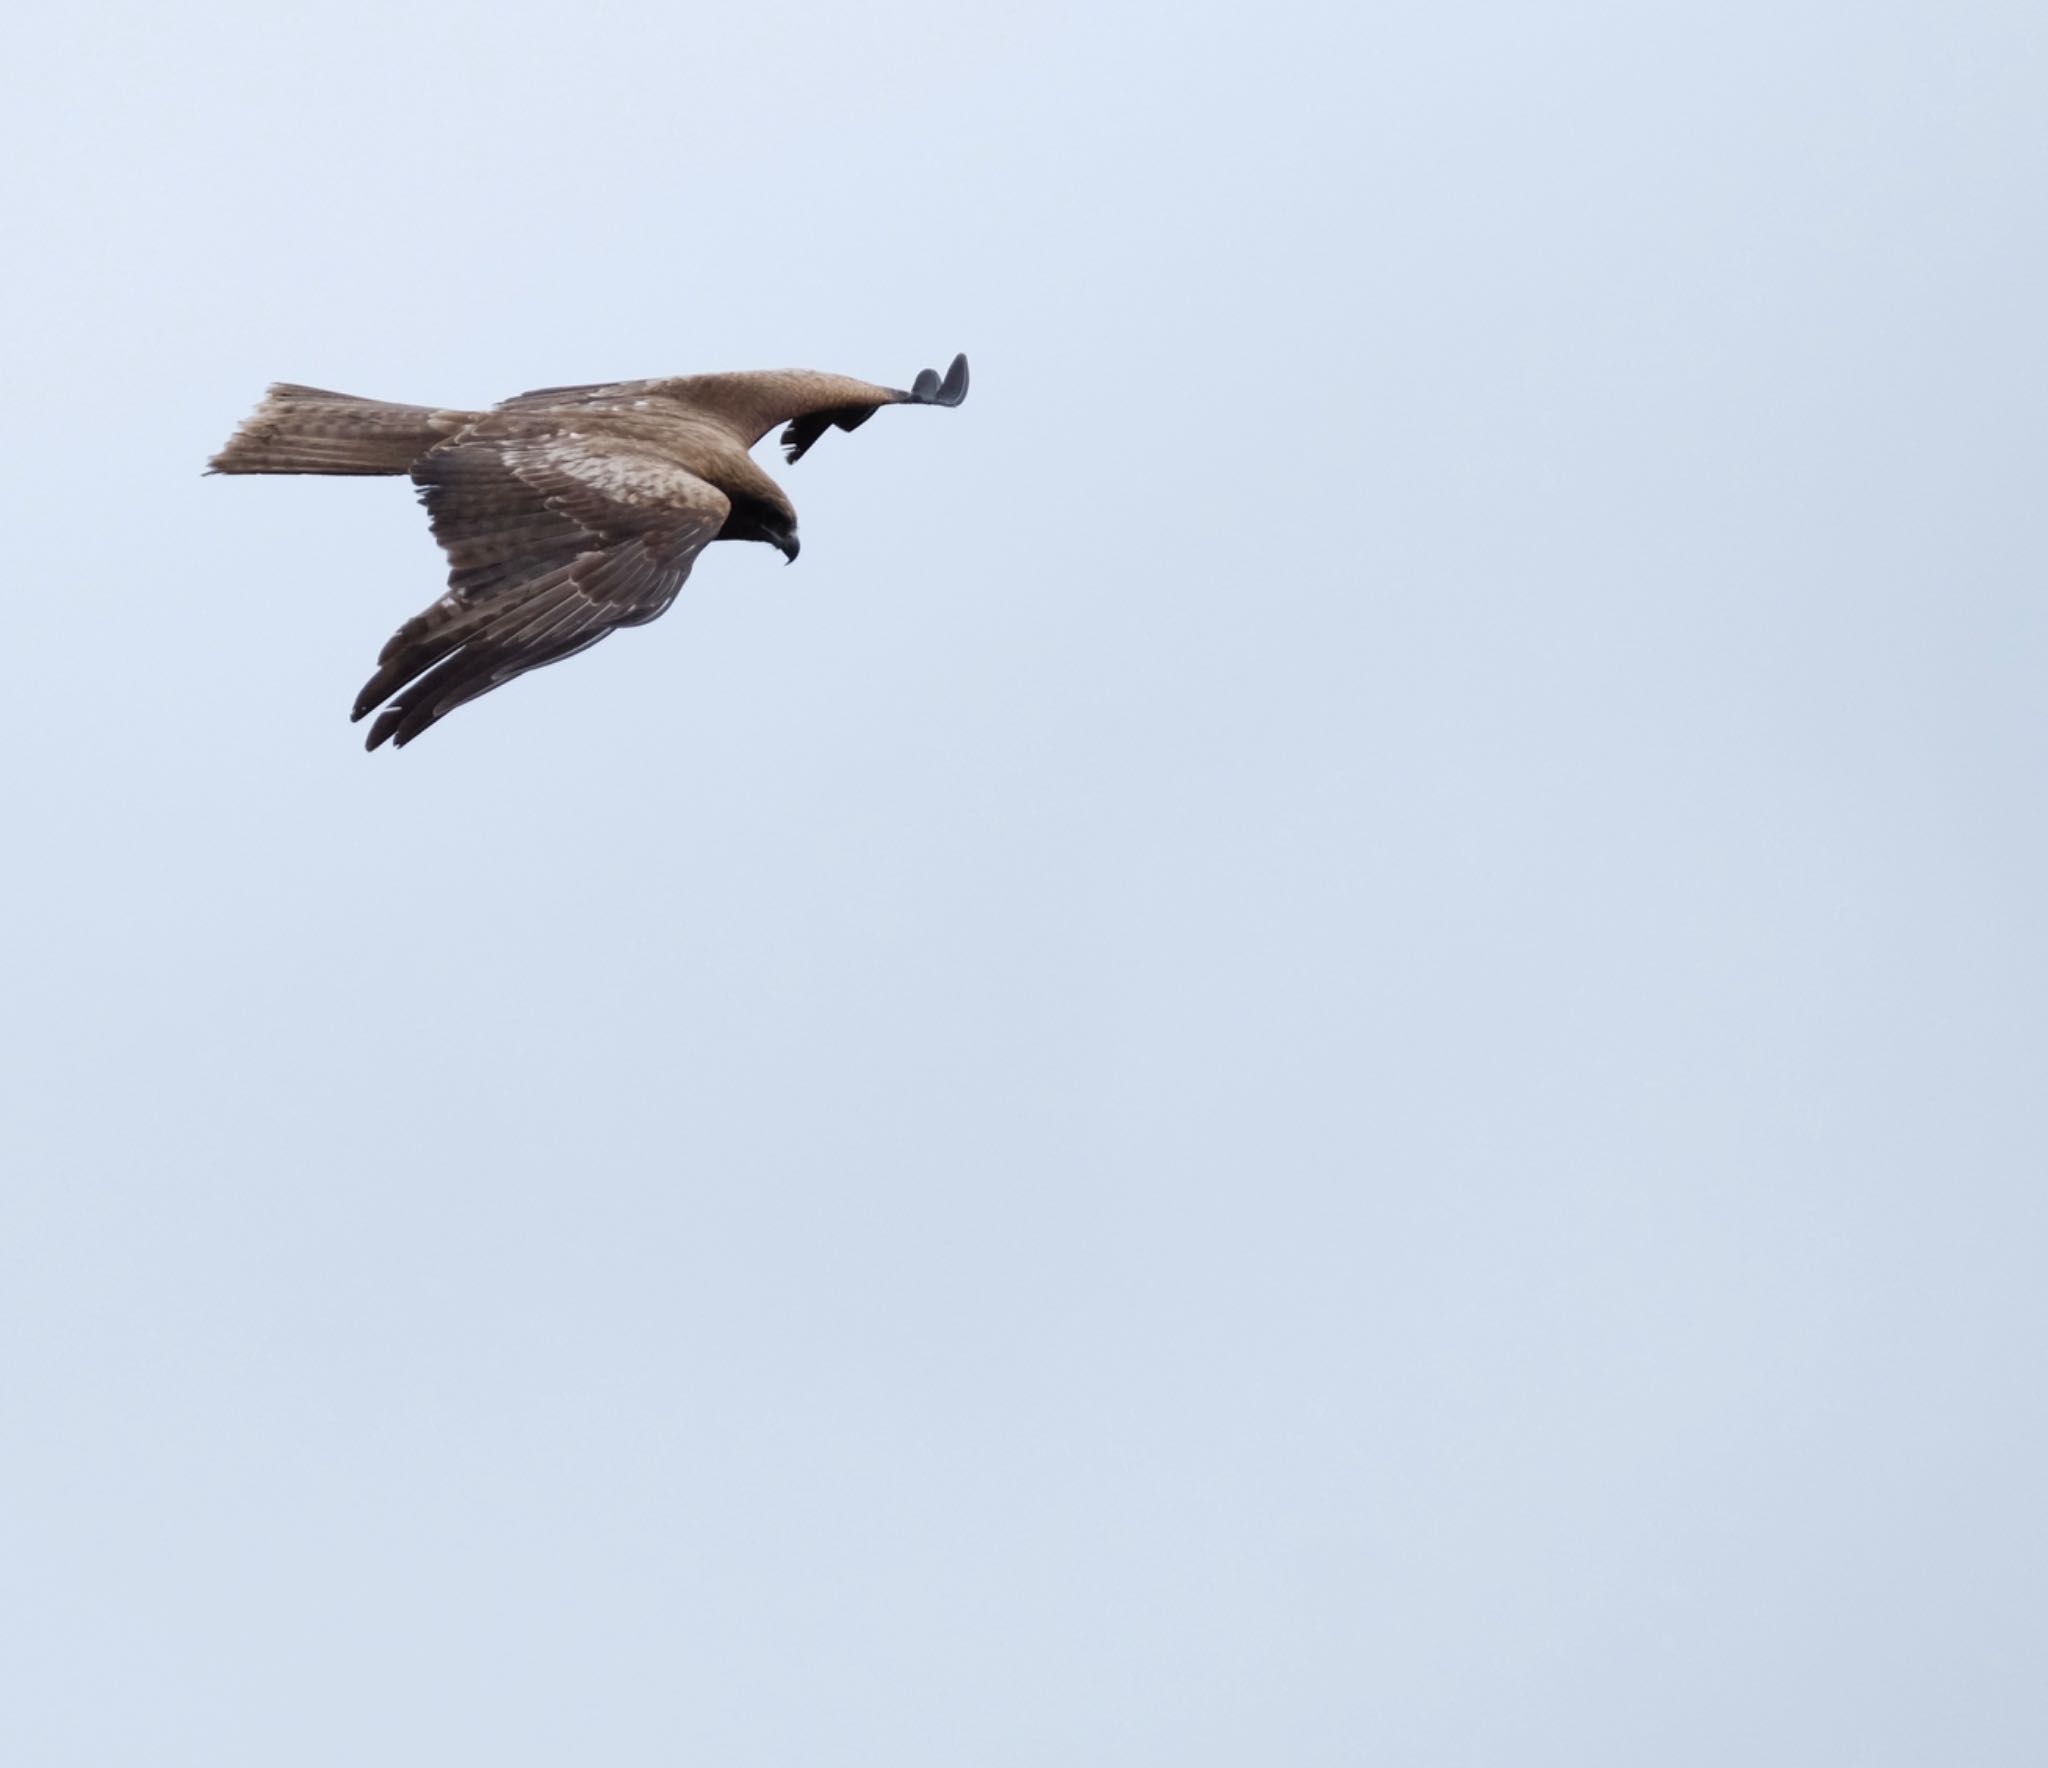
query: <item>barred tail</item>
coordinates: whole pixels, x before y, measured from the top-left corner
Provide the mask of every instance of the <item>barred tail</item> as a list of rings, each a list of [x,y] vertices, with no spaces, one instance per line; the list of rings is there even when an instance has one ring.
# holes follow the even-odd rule
[[[428,449],[465,426],[475,414],[378,401],[291,384],[277,384],[209,464],[209,472],[228,474],[284,474],[401,475]]]

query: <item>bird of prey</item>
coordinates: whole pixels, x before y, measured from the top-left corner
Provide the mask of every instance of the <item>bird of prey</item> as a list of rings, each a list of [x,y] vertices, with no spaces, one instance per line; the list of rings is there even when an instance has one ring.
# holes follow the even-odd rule
[[[961,354],[943,376],[927,368],[906,391],[811,371],[732,373],[543,389],[505,400],[486,413],[390,403],[289,384],[277,384],[209,465],[219,474],[410,475],[450,565],[447,593],[396,631],[353,707],[354,721],[378,710],[366,746],[404,745],[454,709],[531,670],[582,651],[619,627],[645,624],[669,608],[701,550],[713,540],[767,541],[793,562],[799,551],[796,513],[784,492],[748,452],[779,423],[787,459],[797,462],[830,427],[852,432],[884,404],[958,406],[968,391],[968,364]]]

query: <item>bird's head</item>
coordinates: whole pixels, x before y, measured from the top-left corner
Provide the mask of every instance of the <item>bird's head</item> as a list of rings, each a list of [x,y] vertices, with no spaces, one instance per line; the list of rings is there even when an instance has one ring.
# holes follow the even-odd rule
[[[795,511],[785,502],[758,497],[736,498],[717,538],[729,540],[750,540],[766,542],[781,551],[788,562],[794,562],[800,550]]]

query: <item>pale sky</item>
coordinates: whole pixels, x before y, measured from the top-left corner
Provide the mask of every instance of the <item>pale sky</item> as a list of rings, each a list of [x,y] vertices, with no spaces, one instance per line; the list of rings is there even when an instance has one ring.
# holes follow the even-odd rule
[[[857,6],[43,7],[15,21],[5,63],[4,473],[16,510],[0,1155],[0,1760],[30,1768],[654,1768],[2031,1766],[2048,1759],[2048,990],[2043,482],[2048,482],[2048,11],[2007,3]],[[959,412],[891,411],[784,470],[805,551],[715,547],[666,618],[464,709],[403,753],[364,754],[346,711],[389,631],[440,592],[441,562],[405,482],[200,476],[271,379],[468,407],[541,384],[809,365],[896,384],[962,349],[975,379]]]

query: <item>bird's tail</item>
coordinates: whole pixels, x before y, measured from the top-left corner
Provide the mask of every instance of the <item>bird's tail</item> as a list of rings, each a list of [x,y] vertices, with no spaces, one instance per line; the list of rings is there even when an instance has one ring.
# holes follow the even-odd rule
[[[385,402],[291,384],[272,385],[262,405],[243,423],[209,465],[209,472],[228,474],[402,475],[427,449],[463,428],[476,414]]]

